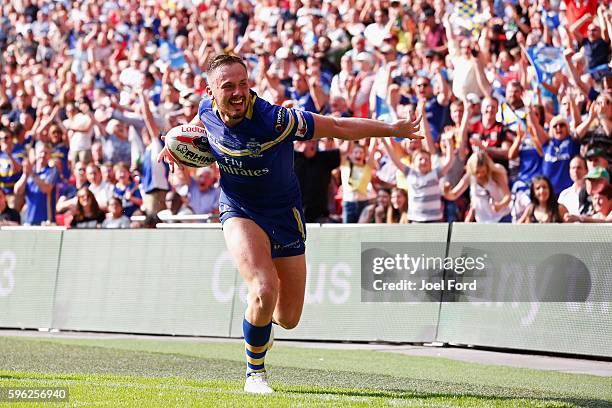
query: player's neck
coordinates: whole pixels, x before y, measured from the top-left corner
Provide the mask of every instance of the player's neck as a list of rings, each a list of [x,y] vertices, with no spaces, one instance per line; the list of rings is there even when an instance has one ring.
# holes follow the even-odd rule
[[[220,118],[226,126],[231,127],[232,127],[240,123],[244,118],[245,117],[242,117],[238,119],[231,118],[223,113],[219,111],[218,114]]]

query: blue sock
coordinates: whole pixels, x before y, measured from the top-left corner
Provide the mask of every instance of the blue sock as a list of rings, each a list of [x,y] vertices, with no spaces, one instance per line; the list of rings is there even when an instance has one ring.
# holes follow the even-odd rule
[[[268,345],[272,324],[271,322],[262,327],[255,326],[248,322],[245,317],[243,321],[243,330],[245,342],[245,347],[247,362],[247,369],[246,373],[247,377],[253,373],[264,372],[264,360],[268,347]]]

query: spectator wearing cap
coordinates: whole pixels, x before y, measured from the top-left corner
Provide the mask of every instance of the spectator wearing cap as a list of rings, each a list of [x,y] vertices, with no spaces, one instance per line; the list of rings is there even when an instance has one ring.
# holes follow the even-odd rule
[[[572,181],[569,172],[569,164],[572,158],[579,153],[579,141],[574,134],[570,134],[570,129],[567,120],[561,116],[556,116],[550,121],[549,139],[542,146],[544,154],[542,165],[542,174],[549,178],[553,186],[554,191],[561,191],[572,185]]]
[[[560,192],[558,200],[558,204],[563,204],[567,209],[569,214],[576,215],[580,215],[585,210],[585,206],[588,206],[587,200],[585,177],[588,171],[586,162],[584,158],[580,156],[575,156],[570,162],[569,173],[570,171],[570,177],[573,182],[571,186]]]
[[[16,194],[25,194],[26,210],[24,220],[24,224],[29,225],[39,225],[43,223],[55,223],[56,186],[60,178],[57,170],[53,167],[49,166],[49,161],[51,153],[51,148],[43,143],[38,143],[33,151],[30,158],[23,161],[23,171],[22,175],[15,185],[15,190]]]
[[[295,144],[294,165],[295,171],[299,181],[302,194],[302,200],[306,222],[329,222],[328,197],[328,193],[331,177],[331,172],[340,165],[340,151],[336,149],[321,151],[318,150],[318,141],[314,140],[303,142],[299,142]]]
[[[588,170],[590,170],[596,167],[601,167],[605,169],[609,169],[609,161],[605,151],[599,147],[595,147],[588,150],[586,154],[586,158]]]
[[[610,185],[610,175],[607,169],[600,167],[595,167],[589,171],[585,177],[586,183],[586,190],[588,195],[592,197],[596,193],[600,191],[607,186]]]
[[[593,214],[589,216],[583,215],[567,217],[567,222],[596,223],[612,223],[612,186],[608,184],[600,191],[593,194],[592,198]]]

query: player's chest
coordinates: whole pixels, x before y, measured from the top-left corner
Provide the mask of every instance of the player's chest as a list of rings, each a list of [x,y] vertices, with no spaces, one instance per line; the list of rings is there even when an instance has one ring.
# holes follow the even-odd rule
[[[273,135],[266,135],[265,129],[261,129],[261,132],[256,132],[257,125],[254,124],[250,127],[244,126],[236,127],[236,129],[215,125],[207,125],[207,129],[209,133],[209,141],[214,154],[217,158],[222,157],[230,157],[248,164],[255,164],[272,160],[279,154],[283,147],[283,143],[277,143]]]

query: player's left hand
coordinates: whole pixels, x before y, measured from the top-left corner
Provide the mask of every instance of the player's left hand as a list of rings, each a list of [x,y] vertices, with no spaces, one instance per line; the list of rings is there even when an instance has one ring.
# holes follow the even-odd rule
[[[413,121],[405,119],[398,120],[392,124],[393,128],[393,136],[398,137],[410,139],[424,139],[424,136],[417,133],[420,129],[420,125],[421,117],[419,116]]]
[[[161,152],[158,154],[157,161],[159,163],[163,160],[169,164],[171,172],[174,173],[174,166],[176,165],[179,169],[183,169],[183,166],[180,162],[169,149],[168,146],[164,146]],[[162,140],[166,139],[162,135]]]

